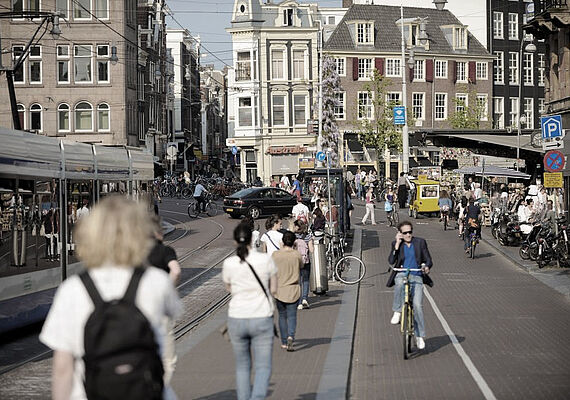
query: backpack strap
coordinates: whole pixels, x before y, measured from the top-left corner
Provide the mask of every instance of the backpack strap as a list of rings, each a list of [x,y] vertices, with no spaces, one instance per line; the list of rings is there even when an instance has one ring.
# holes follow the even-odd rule
[[[83,270],[79,275],[80,278],[84,285],[96,308],[103,306],[104,302],[99,293],[96,287],[87,270]]]
[[[263,234],[266,236],[267,236],[272,245],[277,249],[275,250],[280,250],[280,249],[273,241],[270,236],[266,233]]]
[[[259,277],[252,266],[248,261],[245,261],[249,267],[251,271],[255,277],[258,283],[262,289],[270,305],[270,308],[273,309],[273,303],[270,298],[265,287],[261,281]]]
[[[124,296],[123,295],[123,300],[130,303],[134,304],[135,302],[136,294],[140,280],[142,276],[147,269],[143,267],[135,267],[131,279]]]

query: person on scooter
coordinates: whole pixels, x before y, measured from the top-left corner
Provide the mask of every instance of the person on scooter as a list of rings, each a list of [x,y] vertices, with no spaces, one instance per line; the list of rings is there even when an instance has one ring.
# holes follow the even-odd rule
[[[474,231],[478,238],[481,234],[481,210],[478,204],[475,204],[475,200],[472,196],[468,201],[468,205],[464,212],[466,221],[464,223],[465,234],[464,238],[464,249],[466,253],[469,253],[471,245],[471,241],[470,236]]]

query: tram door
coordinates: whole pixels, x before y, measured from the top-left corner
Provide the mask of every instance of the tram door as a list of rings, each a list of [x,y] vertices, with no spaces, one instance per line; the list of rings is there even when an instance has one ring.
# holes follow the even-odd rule
[[[67,217],[66,230],[67,236],[65,241],[68,257],[68,265],[78,261],[75,252],[74,227],[81,218],[88,215],[94,203],[94,182],[90,180],[68,180],[66,186],[67,186],[66,197],[67,204],[66,213]]]

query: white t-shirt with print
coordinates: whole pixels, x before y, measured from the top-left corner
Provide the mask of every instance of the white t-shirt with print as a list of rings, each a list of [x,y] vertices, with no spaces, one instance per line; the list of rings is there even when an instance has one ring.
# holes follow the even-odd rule
[[[272,300],[270,303],[249,267],[247,263],[241,261],[238,256],[232,256],[225,260],[223,264],[222,277],[224,283],[231,285],[231,299],[229,303],[228,316],[232,318],[260,318],[272,316],[274,311]],[[269,278],[277,273],[277,269],[271,257],[264,253],[250,251],[246,259],[254,269],[265,288],[270,298],[269,289]]]
[[[282,245],[281,243],[283,236],[283,234],[277,231],[273,230],[269,230],[261,236],[260,241],[266,244],[267,255],[271,256],[274,252],[280,249]]]
[[[40,334],[40,341],[52,349],[71,353],[75,359],[73,385],[71,399],[86,399],[83,383],[84,377],[84,364],[82,358],[84,354],[84,328],[95,307],[80,277],[74,274],[60,285],[55,295],[54,300]],[[163,320],[165,316],[175,318],[182,312],[182,306],[172,282],[165,271],[149,266],[140,280],[136,296],[135,303],[148,320],[154,332],[161,354],[165,334]],[[113,266],[102,266],[88,270],[90,276],[104,301],[123,298],[134,268]]]

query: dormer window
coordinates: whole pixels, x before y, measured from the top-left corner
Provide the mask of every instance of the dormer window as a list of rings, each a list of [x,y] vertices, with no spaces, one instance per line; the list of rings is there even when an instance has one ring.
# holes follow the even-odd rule
[[[291,8],[283,10],[283,18],[284,16],[283,22],[284,26],[293,26],[293,10],[294,9]]]
[[[357,44],[367,44],[374,45],[373,31],[374,33],[374,27],[373,23],[369,22],[363,23],[357,23]]]
[[[467,49],[467,29],[464,27],[454,27],[453,32],[453,39],[454,49]]]

